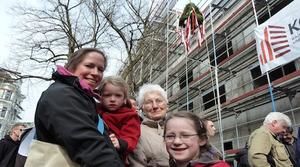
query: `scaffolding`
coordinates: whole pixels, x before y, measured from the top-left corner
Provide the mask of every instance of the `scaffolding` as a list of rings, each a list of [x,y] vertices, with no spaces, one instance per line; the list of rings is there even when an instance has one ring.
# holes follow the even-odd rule
[[[175,112],[186,110],[197,113],[202,117],[218,121],[219,135],[212,138],[212,143],[222,150],[226,150],[235,149],[243,147],[251,132],[260,126],[264,118],[272,109],[270,95],[268,89],[268,83],[266,75],[261,74],[258,61],[253,30],[256,26],[253,7],[251,0],[212,0],[207,7],[202,10],[205,20],[206,39],[199,48],[196,39],[191,40],[192,45],[190,54],[186,55],[181,39],[180,35],[176,29],[178,17],[180,12],[172,10],[177,1],[175,0],[169,0],[167,1],[162,1],[161,10],[157,11],[155,26],[159,27],[160,33],[153,34],[151,44],[147,46],[148,51],[136,67],[138,75],[136,75],[140,82],[136,85],[141,85],[146,82],[157,83],[166,89],[168,94],[170,112]],[[276,103],[278,111],[283,112],[289,115],[293,123],[294,128],[300,126],[300,105],[296,103],[300,98],[300,61],[298,60],[277,68],[269,72],[269,78],[274,88],[274,99]],[[262,23],[292,1],[293,0],[274,0],[270,1],[255,1],[254,5],[257,11],[258,23]]]

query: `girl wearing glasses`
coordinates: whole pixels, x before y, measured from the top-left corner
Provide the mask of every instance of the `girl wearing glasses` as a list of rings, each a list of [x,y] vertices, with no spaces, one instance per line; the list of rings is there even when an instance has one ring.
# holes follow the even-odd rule
[[[164,142],[165,140],[167,150],[170,156],[170,167],[230,167],[226,162],[220,160],[204,159],[200,156],[207,151],[209,146],[208,141],[206,130],[200,118],[196,115],[190,112],[178,112],[171,115],[167,118],[165,122],[164,137]]]

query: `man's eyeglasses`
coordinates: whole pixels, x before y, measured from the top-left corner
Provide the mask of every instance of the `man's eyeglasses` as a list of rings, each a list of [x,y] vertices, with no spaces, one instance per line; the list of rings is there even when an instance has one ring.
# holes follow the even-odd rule
[[[179,138],[182,142],[186,142],[190,141],[190,140],[193,136],[197,136],[199,134],[184,134],[182,135],[177,136],[175,135],[168,135],[164,136],[164,138],[165,142],[169,143],[174,142],[174,140],[177,138],[175,137],[179,137]]]

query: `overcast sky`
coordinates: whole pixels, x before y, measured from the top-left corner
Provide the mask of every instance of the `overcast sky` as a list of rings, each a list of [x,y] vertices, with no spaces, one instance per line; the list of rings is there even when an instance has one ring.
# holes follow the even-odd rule
[[[14,15],[9,14],[11,6],[15,3],[22,2],[22,3],[38,5],[40,0],[32,0],[28,1],[20,0],[12,0],[14,1],[6,0],[0,0],[0,20],[1,24],[0,29],[0,48],[1,52],[0,61],[0,67],[4,67],[7,68],[7,64],[11,64],[11,57],[13,57],[10,52],[11,44],[14,40],[15,35],[12,27],[18,24],[14,20],[18,20],[12,16]],[[26,97],[22,104],[21,104],[24,110],[21,114],[22,121],[27,122],[33,122],[36,105],[41,94],[52,82],[48,82],[41,80],[36,80],[32,79],[29,81],[25,81],[22,85],[22,92]],[[121,65],[122,64],[112,57],[116,56],[119,57],[120,51],[115,51],[117,50],[110,49],[108,55],[108,63],[109,61],[108,67],[104,74],[105,76],[112,75],[117,73]]]
[[[0,0],[0,20],[1,24],[0,29],[0,48],[1,52],[0,61],[0,67],[6,67],[6,64],[10,64],[10,57],[14,56],[10,54],[10,49],[11,43],[12,43],[14,39],[14,35],[12,30],[12,26],[16,24],[14,21],[16,20],[13,16],[9,14],[11,8],[13,4],[18,2],[18,0],[8,1],[4,0]],[[30,82],[25,82],[22,86],[22,92],[26,97],[27,98],[23,101],[22,106],[25,110],[21,113],[22,121],[24,121],[33,122],[34,114],[35,109],[37,101],[41,93],[49,84],[48,82],[45,82],[37,80],[34,80]],[[34,3],[34,1],[32,0],[29,2]]]
[[[12,23],[12,20],[6,17],[8,16],[7,11],[7,7],[8,9],[10,5],[10,1],[2,0],[0,0],[0,20],[1,24],[0,29],[0,36],[1,40],[0,41],[0,48],[1,52],[0,61],[1,65],[5,59],[6,59],[9,54],[9,44],[11,36],[9,33],[9,28]]]

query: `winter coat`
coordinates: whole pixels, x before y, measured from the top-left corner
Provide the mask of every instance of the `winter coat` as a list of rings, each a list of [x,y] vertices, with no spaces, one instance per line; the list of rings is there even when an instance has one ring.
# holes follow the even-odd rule
[[[211,161],[221,160],[223,159],[222,156],[221,152],[213,145],[212,144],[208,144],[207,149],[206,147],[205,151],[203,147],[201,150],[203,149],[204,151],[205,152],[201,152],[201,155],[199,159],[201,161],[206,161],[204,162]]]
[[[289,161],[289,156],[286,150],[284,145],[279,141],[277,140],[275,135],[264,126],[261,126],[261,127],[257,129],[250,135],[248,143],[249,147],[248,152],[248,158],[250,166],[257,167],[270,167],[271,165],[271,160],[275,163],[276,167],[291,167],[293,166],[290,160]]]
[[[101,116],[108,127],[109,129],[109,133],[114,133],[118,139],[120,146],[119,153],[122,160],[126,163],[128,163],[127,157],[129,153],[132,153],[134,149],[135,149],[139,139],[140,135],[140,123],[141,125],[140,119],[135,109],[131,108],[123,107],[114,112],[111,112],[106,110],[101,106],[99,106],[97,111]]]
[[[138,142],[138,140],[140,136],[140,121],[139,117],[137,113],[134,109],[132,109],[125,107],[120,108],[120,109],[113,113],[107,111],[101,107],[100,107],[98,111],[106,124],[108,127],[110,132],[114,133],[118,139],[122,141],[121,143],[125,142],[127,147],[123,148],[127,152],[131,152],[135,149]]]
[[[225,162],[221,160],[218,161],[209,163],[199,162],[192,162],[190,166],[187,167],[230,167],[230,165]]]
[[[201,151],[200,156],[198,160],[195,160],[191,161],[188,167],[230,167],[227,163],[221,160],[222,156],[219,150],[214,146],[210,144],[209,144],[206,149],[202,148],[200,149],[204,149],[204,153],[203,151]]]
[[[0,141],[0,167],[14,167],[15,163],[15,161],[18,149],[20,143],[18,141],[14,141],[9,135],[7,135],[2,139]]]
[[[213,160],[209,159],[201,158],[202,155],[200,155],[200,158],[196,160],[193,160],[188,163],[187,167],[230,167],[230,165],[225,162],[226,161],[220,160]],[[176,165],[175,161],[171,160],[170,161],[170,167],[176,167]]]
[[[240,150],[237,154],[237,155],[236,159],[238,163],[238,167],[250,167],[248,160],[248,148],[244,148]]]
[[[296,148],[297,138],[293,137],[294,139],[293,138],[294,142],[292,144],[284,142],[282,143],[284,144],[289,156],[290,160],[295,167],[296,165],[296,153],[295,155]]]
[[[298,129],[298,136],[296,144],[296,154],[295,152],[296,157],[296,161],[297,167],[300,166],[300,126]]]
[[[87,85],[76,76],[72,76],[67,70],[62,67],[58,67],[58,70],[51,76],[55,81],[47,90],[43,92],[38,102],[35,117],[36,136],[38,140],[63,146],[70,158],[71,159],[82,166],[95,167],[103,166],[114,167],[122,167],[123,165],[115,149],[112,144],[106,131],[102,133],[98,131],[97,126],[99,119],[96,110],[96,104],[93,98],[93,93]]]
[[[146,118],[145,117],[141,125],[141,135],[136,149],[135,149],[133,154],[130,154],[129,159],[129,163],[131,167],[144,167],[148,166],[155,167],[168,167],[169,165],[169,156],[167,152],[163,137],[163,131],[164,121],[162,120],[158,121],[154,121]]]

